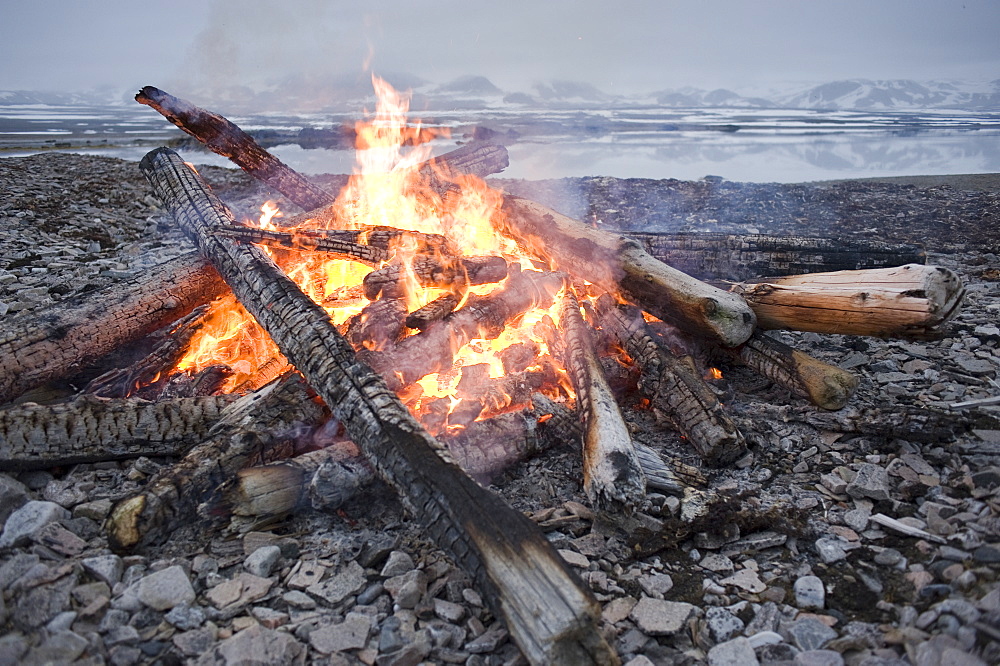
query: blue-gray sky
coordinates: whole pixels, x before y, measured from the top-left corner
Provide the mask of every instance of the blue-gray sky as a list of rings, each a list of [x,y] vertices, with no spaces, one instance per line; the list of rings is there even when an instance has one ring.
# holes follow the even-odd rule
[[[299,74],[314,82],[359,74],[369,62],[375,72],[405,72],[438,83],[466,74],[482,74],[506,90],[528,90],[534,82],[555,79],[584,80],[605,91],[627,93],[683,87],[747,89],[791,82],[820,82],[844,78],[1000,80],[1000,0],[839,0],[828,2],[777,0],[665,0],[639,2],[595,0],[440,0],[436,3],[395,0],[176,0],[155,3],[138,0],[5,0],[0,10],[5,39],[0,49],[0,89],[80,90],[103,86],[126,90],[149,84],[182,90],[218,84],[255,86]]]

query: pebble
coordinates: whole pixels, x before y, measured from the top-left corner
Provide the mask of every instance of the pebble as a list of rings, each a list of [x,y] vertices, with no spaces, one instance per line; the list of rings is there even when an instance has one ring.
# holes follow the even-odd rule
[[[761,593],[768,587],[760,578],[757,572],[747,569],[741,569],[730,576],[720,581],[721,585],[733,586],[751,593]]]
[[[397,550],[390,553],[387,560],[380,573],[383,578],[389,578],[404,574],[416,568],[416,566],[411,556],[407,552]]]
[[[3,531],[0,535],[0,549],[14,547],[26,544],[34,534],[47,525],[56,521],[70,518],[70,512],[55,502],[31,500],[11,512],[4,525]]]
[[[180,566],[175,565],[153,573],[143,578],[137,583],[136,592],[139,601],[148,607],[161,611],[168,610],[181,604],[189,604],[195,601],[195,592],[187,575]]]
[[[281,549],[275,545],[266,545],[258,548],[249,555],[244,562],[244,568],[251,574],[263,578],[268,578],[276,565],[281,558]]]
[[[845,662],[843,657],[840,653],[833,650],[810,650],[801,652],[796,655],[794,660],[795,666],[844,666]]]
[[[687,603],[661,600],[643,596],[633,608],[629,615],[629,617],[643,633],[652,636],[663,636],[676,634],[686,626],[687,620],[695,613],[696,607]]]
[[[666,574],[657,574],[653,575],[645,575],[640,577],[638,581],[644,592],[649,596],[655,598],[663,598],[672,589],[674,584],[670,575]]]
[[[363,648],[367,643],[368,636],[371,629],[371,618],[366,615],[352,612],[347,614],[343,622],[336,624],[322,626],[310,632],[309,637],[310,644],[318,651],[324,654],[329,654],[343,651]]]
[[[846,493],[853,498],[868,498],[876,501],[889,499],[890,495],[889,477],[885,469],[877,465],[869,463],[864,463],[859,466],[854,479],[846,487]]]
[[[82,559],[81,564],[86,572],[92,576],[106,583],[110,586],[113,586],[120,581],[124,570],[124,564],[121,557],[113,554],[96,556]]]
[[[346,598],[362,590],[367,583],[367,578],[361,565],[352,560],[340,571],[336,572],[324,580],[309,586],[306,590],[309,594],[322,599],[330,605],[338,604]]]
[[[819,620],[811,618],[805,618],[793,622],[787,629],[788,633],[796,647],[803,651],[818,650],[822,648],[830,641],[837,637],[837,632]]]
[[[711,638],[714,643],[721,643],[727,641],[744,630],[745,627],[744,622],[726,608],[718,607],[709,607],[705,613],[705,622]]]
[[[707,658],[709,666],[756,666],[760,663],[752,647],[746,637],[739,637],[714,646],[708,651]]]
[[[793,586],[797,607],[803,610],[822,610],[825,606],[825,588],[821,579],[816,576],[811,575],[798,578],[795,582]]]

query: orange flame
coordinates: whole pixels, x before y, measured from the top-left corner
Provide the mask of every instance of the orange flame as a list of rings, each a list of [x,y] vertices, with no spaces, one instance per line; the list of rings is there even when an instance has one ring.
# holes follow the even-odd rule
[[[372,76],[378,102],[374,114],[356,125],[357,166],[327,218],[338,228],[363,230],[379,225],[445,236],[449,246],[466,256],[499,256],[530,271],[534,263],[513,242],[495,232],[491,219],[498,215],[503,195],[476,176],[457,176],[444,200],[431,186],[431,179],[443,174],[422,172],[417,166],[431,156],[430,140],[448,132],[408,122],[409,93],[400,93],[378,77]],[[240,386],[255,386],[261,376],[286,362],[273,343],[231,295],[219,300],[175,370],[194,372],[222,362],[235,371],[222,389],[229,392]],[[498,353],[512,345],[530,341],[537,346],[539,359],[549,354],[545,340],[533,330],[550,313],[537,307],[510,325],[495,339],[475,339],[457,352],[453,370],[425,377],[401,392],[401,396],[418,415],[429,416],[431,411],[454,410],[460,401],[454,396],[464,367],[485,363],[490,378],[503,377],[505,370]],[[373,267],[316,252],[265,248],[302,291],[325,309],[339,328],[370,303],[362,295],[362,281]],[[389,261],[406,267],[405,304],[410,312],[445,293],[442,289],[421,286],[411,265],[419,249],[414,241],[403,239],[391,246]],[[281,215],[273,201],[262,205],[259,228],[279,231],[273,220]],[[504,286],[500,283],[464,288],[461,306],[470,293],[484,294]],[[550,387],[552,396],[567,388]],[[319,226],[319,221],[309,220],[306,225]]]

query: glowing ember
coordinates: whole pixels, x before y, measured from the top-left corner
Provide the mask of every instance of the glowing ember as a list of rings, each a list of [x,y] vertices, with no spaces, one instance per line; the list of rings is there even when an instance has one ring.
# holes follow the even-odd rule
[[[502,257],[513,270],[533,270],[533,262],[519,251],[513,242],[496,233],[490,219],[498,215],[503,195],[475,176],[459,176],[444,199],[430,185],[430,177],[416,168],[431,156],[427,141],[443,133],[407,123],[409,95],[399,93],[381,79],[372,77],[378,100],[375,114],[357,126],[357,167],[334,205],[331,228],[360,230],[358,241],[362,243],[377,225],[445,237],[448,250],[461,257]],[[225,364],[234,371],[223,391],[254,389],[288,365],[276,347],[231,295],[218,300],[175,371],[197,372],[213,364]],[[545,341],[533,331],[549,312],[536,308],[506,327],[495,339],[475,339],[457,352],[452,370],[425,377],[399,393],[419,417],[432,416],[441,425],[462,400],[455,396],[465,368],[475,365],[483,381],[506,375],[500,352],[527,342],[538,355],[520,366],[529,371],[551,366]],[[343,333],[347,322],[365,323],[370,301],[363,297],[363,280],[374,267],[321,252],[264,248],[307,295],[323,307]],[[422,286],[413,262],[428,255],[427,244],[405,235],[390,243],[388,258],[373,269],[391,264],[402,266],[402,296],[408,313],[449,292],[459,298],[458,308],[473,294],[484,295],[503,287],[504,283],[469,286],[458,284],[443,288]],[[273,202],[266,202],[257,226],[269,230],[296,231],[276,226],[272,220],[281,216]],[[310,219],[300,229],[316,229],[321,223]],[[512,402],[511,398],[490,398],[494,406]],[[565,390],[554,383],[545,389],[552,395]],[[455,258],[440,257],[443,264],[455,265]]]

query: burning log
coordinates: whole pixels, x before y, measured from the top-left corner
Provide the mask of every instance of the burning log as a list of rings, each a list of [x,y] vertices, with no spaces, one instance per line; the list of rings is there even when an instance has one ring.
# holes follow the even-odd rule
[[[501,218],[494,221],[500,232],[512,238],[527,251],[542,259],[550,259],[561,269],[581,279],[587,280],[612,293],[618,293],[659,318],[672,322],[690,334],[730,347],[738,345],[750,337],[755,325],[754,313],[741,297],[696,280],[651,257],[636,241],[591,228],[534,202],[506,195]]]
[[[559,354],[571,378],[583,424],[583,456],[584,488],[591,501],[607,504],[619,503],[629,506],[637,506],[645,495],[646,481],[633,446],[631,437],[595,353],[589,326],[583,319],[577,299],[567,288],[559,300],[559,328],[563,337]]]
[[[0,410],[0,469],[28,469],[129,458],[141,455],[154,456],[173,456],[189,448],[192,442],[203,438],[225,409],[236,399],[230,396],[191,398],[153,402],[137,399],[110,399],[84,394],[69,402],[52,405],[25,404]]]
[[[676,269],[702,280],[751,281],[760,275],[783,275],[889,267],[911,263],[926,264],[926,254],[922,248],[912,245],[896,245],[870,240],[775,236],[758,234],[746,235],[731,235],[711,233],[662,233],[623,231],[625,235],[640,242],[649,254]]]
[[[418,334],[406,338],[393,348],[378,352],[361,353],[360,358],[383,377],[391,389],[398,390],[415,382],[428,374],[439,372],[452,366],[455,351],[476,338],[491,339],[497,337],[509,321],[536,306],[548,307],[563,281],[559,274],[512,270],[506,286],[486,296],[471,295],[465,306]]]
[[[293,369],[283,357],[272,357],[259,366],[256,372],[249,378],[243,381],[233,389],[233,392],[242,395],[255,391],[260,389],[283,374]]]
[[[30,389],[79,372],[81,368],[125,344],[170,324],[220,293],[226,287],[215,270],[194,253],[176,258],[137,277],[53,306],[30,320],[22,320],[5,324],[0,332],[0,404],[6,403]]]
[[[223,385],[233,373],[232,369],[228,366],[223,364],[216,364],[206,367],[201,371],[193,374],[188,372],[179,373],[172,376],[164,383],[158,382],[140,389],[135,395],[145,399],[155,399],[160,400],[187,397],[198,397],[214,395],[220,391]]]
[[[499,282],[507,277],[509,267],[503,257],[491,256],[466,257],[451,261],[443,258],[416,256],[409,266],[395,262],[371,272],[364,279],[365,295],[370,301],[380,297],[397,298],[404,296],[406,278],[411,275],[423,287],[458,288],[470,285],[479,285]]]
[[[617,663],[617,658],[597,629],[600,607],[533,524],[466,476],[437,441],[428,435],[377,374],[357,362],[350,346],[334,328],[322,308],[307,298],[260,249],[213,235],[216,226],[235,223],[231,212],[213,195],[201,179],[174,152],[161,148],[147,155],[139,165],[179,224],[220,272],[237,297],[343,423],[349,435],[386,481],[393,485],[433,539],[469,573],[505,620],[511,635],[531,663]]]
[[[957,314],[964,296],[964,289],[959,278],[954,272],[941,267],[911,264],[895,268],[844,271],[759,279],[735,285],[733,291],[743,296],[757,315],[758,326],[763,329],[782,329],[883,337],[926,337],[939,333],[940,326]]]
[[[738,348],[725,351],[729,356],[778,384],[787,388],[795,394],[806,398],[819,407],[829,410],[839,410],[846,405],[859,383],[858,378],[851,373],[835,366],[823,362],[805,353],[795,349],[761,332],[756,332],[749,340]]]
[[[308,230],[298,230],[294,232],[280,232],[239,225],[230,228],[221,229],[216,233],[244,242],[258,243],[277,248],[301,251],[315,251],[327,253],[334,257],[361,262],[373,266],[389,259],[389,251],[384,248],[355,242],[360,233],[356,231],[333,233]],[[345,240],[349,238],[356,240]]]
[[[273,187],[305,210],[321,207],[333,201],[334,195],[313,184],[258,145],[254,139],[237,126],[222,116],[203,109],[151,86],[145,86],[135,97],[136,101],[153,108],[173,124],[199,141],[212,151],[233,161],[249,174]]]
[[[630,306],[616,306],[610,297],[605,296],[598,300],[597,309],[601,329],[614,337],[641,369],[639,387],[645,396],[652,401],[654,408],[672,421],[706,463],[719,466],[736,462],[746,451],[746,443],[742,434],[726,413],[715,394],[702,378],[690,357],[679,358],[665,346],[658,344],[638,311]]]
[[[451,293],[446,293],[422,306],[413,312],[408,314],[404,322],[407,327],[421,331],[425,330],[433,323],[442,319],[452,313],[460,301],[459,297]]]
[[[408,313],[403,299],[395,298],[382,298],[364,307],[361,312],[347,321],[344,335],[356,350],[364,349],[383,350],[400,341],[404,335]]]
[[[285,379],[271,384],[260,391],[237,399],[226,408],[206,438],[190,450],[180,462],[154,476],[142,491],[118,501],[113,507],[105,526],[110,545],[117,551],[129,551],[161,542],[180,525],[190,521],[200,503],[209,498],[218,486],[267,450],[299,436],[303,427],[318,425],[329,416],[325,408],[311,397],[306,386],[297,375],[288,375]]]
[[[115,368],[95,378],[82,391],[106,398],[127,398],[141,387],[152,382],[163,372],[170,369],[183,355],[189,342],[204,322],[207,305],[202,305],[169,327],[162,335],[162,339],[146,357],[127,368]]]

